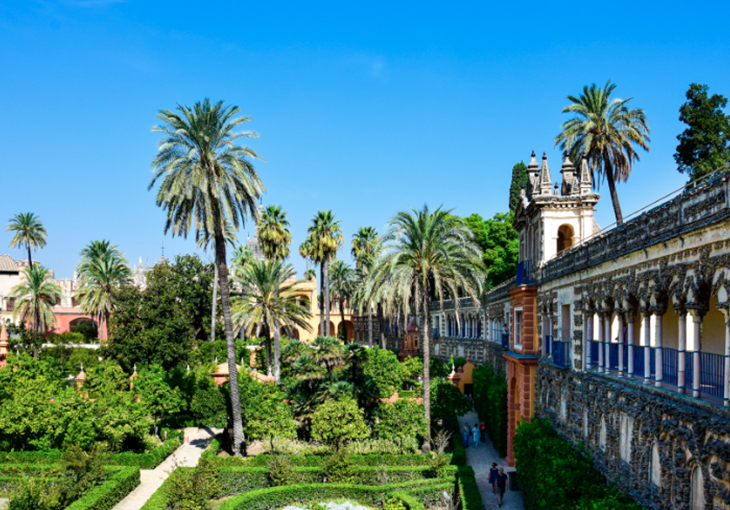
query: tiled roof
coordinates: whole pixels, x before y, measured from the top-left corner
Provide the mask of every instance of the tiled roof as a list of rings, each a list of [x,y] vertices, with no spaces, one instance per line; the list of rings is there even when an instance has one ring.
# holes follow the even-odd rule
[[[10,255],[0,254],[0,271],[19,271],[19,266],[18,262],[14,260]]]

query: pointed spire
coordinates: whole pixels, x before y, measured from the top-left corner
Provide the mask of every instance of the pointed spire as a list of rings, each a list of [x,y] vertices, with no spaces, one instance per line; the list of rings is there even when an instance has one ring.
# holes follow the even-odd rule
[[[561,195],[566,196],[574,193],[578,190],[575,181],[575,168],[566,151],[564,155],[564,161],[561,170],[562,178]]]
[[[528,167],[528,184],[526,192],[528,197],[532,196],[533,192],[538,189],[538,179],[539,167],[536,160],[534,149],[531,154],[531,158]]]
[[[584,153],[581,158],[580,175],[580,182],[579,186],[581,195],[591,193],[592,189],[592,182],[591,173],[588,164],[587,158]]]
[[[550,172],[547,161],[547,157],[545,153],[543,153],[542,162],[540,169],[539,183],[540,187],[540,195],[551,195],[552,182]]]

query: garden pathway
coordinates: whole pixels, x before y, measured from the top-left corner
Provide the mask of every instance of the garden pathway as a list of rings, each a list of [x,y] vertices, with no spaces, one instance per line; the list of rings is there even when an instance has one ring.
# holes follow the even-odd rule
[[[487,510],[498,509],[498,497],[493,494],[492,486],[488,483],[490,466],[494,462],[505,469],[505,473],[513,472],[515,468],[508,468],[504,458],[499,457],[490,438],[486,437],[488,442],[479,444],[478,448],[470,447],[466,449],[467,462],[474,470],[478,487],[481,494],[484,505]],[[506,510],[524,510],[521,492],[508,490],[505,494],[501,509]],[[474,423],[478,421],[478,416],[476,412],[472,411],[459,418],[460,430],[463,430],[464,424],[468,423],[473,427]],[[463,435],[459,440],[463,440]]]
[[[163,483],[177,466],[186,467],[196,467],[202,454],[214,436],[215,432],[208,429],[201,428],[191,434],[187,434],[188,442],[182,445],[158,466],[154,469],[140,469],[140,476],[141,482],[139,486],[115,506],[113,510],[139,510]]]

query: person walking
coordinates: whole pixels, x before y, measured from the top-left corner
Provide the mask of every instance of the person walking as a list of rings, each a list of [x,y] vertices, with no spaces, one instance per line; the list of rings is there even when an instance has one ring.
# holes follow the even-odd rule
[[[477,424],[475,423],[472,431],[473,439],[473,447],[477,449],[479,442],[479,428]]]
[[[497,495],[497,478],[499,474],[499,470],[496,463],[492,463],[492,465],[489,471],[489,476],[488,481],[492,486],[493,490],[493,494]]]
[[[486,426],[484,421],[482,421],[480,425],[480,436],[481,442],[486,442]]]
[[[468,448],[469,446],[470,436],[471,430],[468,423],[465,423],[464,427],[463,440],[464,448]]]
[[[496,483],[498,491],[498,506],[501,507],[503,500],[504,495],[507,489],[509,484],[508,477],[503,468],[500,468]]]

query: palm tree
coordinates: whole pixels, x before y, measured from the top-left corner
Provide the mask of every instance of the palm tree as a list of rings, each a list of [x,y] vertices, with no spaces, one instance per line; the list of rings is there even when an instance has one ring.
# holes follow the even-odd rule
[[[320,335],[329,334],[330,314],[330,308],[329,267],[331,259],[335,257],[337,251],[342,244],[343,238],[339,224],[339,220],[335,221],[333,211],[318,211],[312,220],[312,224],[308,229],[309,234],[306,241],[300,247],[300,254],[320,264],[321,280],[321,289],[324,296],[324,304],[320,299],[322,313],[321,318],[324,322],[320,327]]]
[[[20,213],[11,218],[6,230],[15,232],[14,236],[11,240],[10,245],[11,248],[21,248],[24,244],[28,252],[28,265],[32,266],[31,248],[38,249],[45,247],[46,243],[47,231],[43,225],[39,217],[34,214],[35,213]]]
[[[286,217],[286,213],[280,206],[274,205],[269,205],[263,212],[259,220],[258,233],[264,256],[269,260],[277,260],[282,261],[289,257],[290,252],[291,234],[289,228],[290,224]]]
[[[586,156],[593,173],[593,182],[598,184],[601,177],[605,178],[608,184],[617,224],[624,223],[616,188],[616,182],[626,182],[631,172],[634,160],[641,160],[634,146],[638,146],[649,152],[649,129],[643,109],[628,109],[627,104],[632,98],[624,99],[611,99],[611,94],[616,86],[609,81],[604,88],[598,88],[595,84],[583,87],[583,93],[577,97],[571,95],[566,97],[573,103],[563,109],[562,113],[573,113],[575,117],[563,124],[561,133],[556,137],[555,142],[574,161],[578,161],[582,154]]]
[[[61,287],[52,282],[48,281],[50,276],[48,269],[39,264],[34,266],[29,266],[23,269],[24,280],[11,289],[10,297],[15,299],[14,320],[21,316],[23,323],[31,319],[36,339],[46,330],[50,329],[56,320],[52,307],[58,303],[62,297]],[[34,342],[34,357],[38,358],[38,342]]]
[[[133,274],[125,258],[115,245],[111,246],[109,241],[93,241],[80,252],[81,260],[76,269],[79,280],[79,286],[74,296],[81,300],[79,304],[84,311],[97,317],[98,329],[98,339],[102,341],[102,324],[106,329],[108,338],[108,322],[113,306],[114,291],[123,285],[131,282]]]
[[[154,176],[149,186],[150,190],[158,179],[162,179],[156,198],[157,205],[168,210],[165,232],[172,230],[172,234],[187,237],[193,223],[196,232],[212,229],[218,270],[228,360],[233,421],[233,446],[235,455],[240,455],[243,436],[233,330],[231,315],[228,271],[226,263],[225,220],[229,220],[235,230],[239,230],[248,214],[256,215],[256,201],[265,189],[249,159],[259,157],[252,149],[238,145],[238,139],[244,137],[258,137],[255,132],[234,132],[236,128],[248,121],[251,117],[233,117],[241,111],[235,106],[225,106],[222,101],[215,104],[206,99],[190,108],[178,104],[177,113],[162,109],[157,116],[164,124],[152,129],[166,136],[159,144],[159,150],[152,163]]]
[[[341,317],[341,324],[344,335],[343,341],[347,340],[345,321],[344,307],[345,301],[349,301],[352,295],[354,282],[354,272],[345,262],[338,260],[331,265],[330,288],[332,296],[338,303]]]
[[[426,205],[420,211],[400,212],[390,220],[388,231],[384,239],[382,254],[375,263],[369,285],[377,290],[377,296],[391,315],[404,304],[412,304],[415,311],[420,309],[424,371],[424,405],[427,428],[424,444],[426,450],[430,449],[430,338],[430,298],[434,293],[443,308],[444,296],[453,297],[466,294],[477,300],[484,285],[483,252],[473,240],[473,234],[461,219],[440,208],[431,212]],[[459,299],[455,299],[457,309]]]
[[[316,277],[316,273],[314,269],[307,269],[304,273],[304,279],[307,281],[311,281],[315,279]]]
[[[210,341],[215,341],[215,330],[217,318],[217,300],[218,278],[218,269],[217,264],[214,264],[214,274],[211,316],[211,332]],[[214,230],[212,227],[196,232],[197,246],[207,251],[208,245],[213,242]],[[237,239],[236,233],[227,217],[224,221],[224,236],[227,242],[234,246]],[[235,263],[235,255],[234,260]]]
[[[378,252],[380,239],[376,229],[370,226],[366,226],[359,229],[353,236],[351,243],[351,254],[356,260],[356,265],[359,283],[358,290],[365,288],[364,282],[366,282],[369,271]],[[369,347],[373,347],[373,331],[372,302],[367,298],[362,300],[366,307],[368,315],[368,343]],[[360,297],[366,297],[362,294]]]
[[[234,298],[233,313],[234,323],[238,329],[244,328],[247,334],[262,325],[266,341],[268,374],[271,375],[271,332],[274,336],[274,363],[273,374],[277,383],[280,379],[280,365],[281,349],[280,336],[281,328],[297,326],[310,331],[309,321],[311,315],[302,295],[297,292],[297,284],[289,279],[295,274],[291,265],[285,265],[280,261],[254,261],[243,269],[240,280],[236,280],[241,286],[241,295]]]

